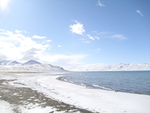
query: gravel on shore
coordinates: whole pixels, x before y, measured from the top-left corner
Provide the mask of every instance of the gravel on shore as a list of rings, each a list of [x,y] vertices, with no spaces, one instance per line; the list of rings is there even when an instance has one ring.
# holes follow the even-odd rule
[[[49,106],[54,108],[57,110],[50,110],[49,113],[53,113],[61,111],[61,113],[63,112],[66,113],[91,113],[93,112],[84,109],[78,108],[74,106],[67,104],[66,103],[57,101],[47,97],[41,93],[35,90],[33,90],[27,87],[16,87],[8,83],[14,81],[15,83],[16,79],[2,79],[1,77],[0,82],[0,100],[2,100],[6,101],[12,105],[14,106],[13,109],[13,113],[21,113],[19,106],[22,106],[26,108],[27,109],[32,109],[35,105],[35,107],[40,106],[42,108],[49,107]],[[16,84],[20,84],[18,83],[16,82]],[[21,85],[23,85],[22,83]],[[32,106],[29,106],[30,105]]]

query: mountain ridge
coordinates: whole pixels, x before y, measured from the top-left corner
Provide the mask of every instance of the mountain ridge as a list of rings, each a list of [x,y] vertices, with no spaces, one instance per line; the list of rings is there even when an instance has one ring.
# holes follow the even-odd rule
[[[59,66],[57,66],[49,64],[43,64],[38,61],[34,60],[30,60],[23,63],[17,61],[9,60],[2,60],[4,61],[0,61],[0,71],[25,71],[42,72],[59,71],[66,71],[66,70]],[[148,63],[119,63],[121,64],[109,65],[93,67],[85,67],[87,70],[92,71],[133,71],[146,70],[150,70],[150,64]]]
[[[0,71],[10,71],[25,72],[66,72],[68,71],[59,66],[55,66],[50,64],[43,64],[35,60],[30,60],[26,62],[22,63],[17,61],[9,60],[2,60],[4,61],[0,61]]]
[[[110,65],[99,68],[99,71],[131,71],[146,70],[150,70],[150,64],[148,63],[122,63],[120,64]]]

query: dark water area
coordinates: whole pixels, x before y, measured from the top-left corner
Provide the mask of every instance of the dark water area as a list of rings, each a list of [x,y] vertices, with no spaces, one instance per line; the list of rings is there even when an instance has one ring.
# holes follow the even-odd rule
[[[122,92],[133,93],[141,94],[150,95],[150,71],[106,71],[92,72],[86,71],[88,72],[73,72],[66,75],[67,77],[64,78],[65,81],[68,81],[76,84],[88,86],[87,87],[102,89],[106,90],[110,90]]]

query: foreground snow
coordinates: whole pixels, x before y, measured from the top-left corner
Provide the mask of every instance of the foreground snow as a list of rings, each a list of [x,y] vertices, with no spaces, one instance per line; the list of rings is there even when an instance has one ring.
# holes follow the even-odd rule
[[[110,91],[101,90],[97,89],[92,89],[77,85],[66,82],[60,81],[56,79],[59,76],[39,76],[33,75],[35,76],[30,76],[26,75],[18,78],[18,82],[22,83],[33,89],[43,93],[48,97],[53,98],[57,100],[62,101],[69,104],[74,105],[78,107],[93,111],[93,112],[108,113],[150,113],[150,107],[149,109],[150,101],[150,96],[148,95],[143,95],[126,93]],[[14,84],[12,83],[12,85],[16,85]]]
[[[8,103],[8,102],[1,100],[0,101],[0,113],[16,113],[15,110],[15,109],[20,108],[18,109],[19,111],[17,112],[22,113],[49,113],[50,109],[51,111],[55,111],[55,113],[64,113],[61,111],[56,111],[56,109],[52,107],[47,107],[43,108],[38,106],[39,105],[34,106],[36,105],[29,105],[25,107],[21,106],[16,106]],[[26,108],[29,106],[30,106],[30,109]]]

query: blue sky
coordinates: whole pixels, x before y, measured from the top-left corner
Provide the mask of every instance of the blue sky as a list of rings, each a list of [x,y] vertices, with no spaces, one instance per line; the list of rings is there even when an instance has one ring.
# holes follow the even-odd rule
[[[32,59],[37,60],[43,62],[47,62],[52,64],[61,66],[69,70],[84,70],[97,67],[104,65],[110,65],[122,63],[150,63],[150,12],[150,0],[82,0],[0,0],[0,60],[8,59],[13,60],[26,61]]]

